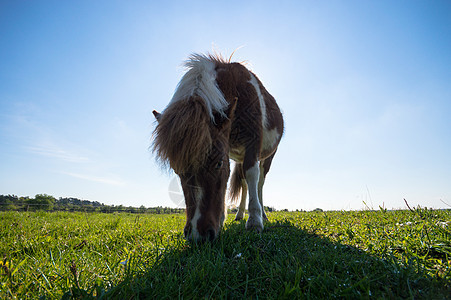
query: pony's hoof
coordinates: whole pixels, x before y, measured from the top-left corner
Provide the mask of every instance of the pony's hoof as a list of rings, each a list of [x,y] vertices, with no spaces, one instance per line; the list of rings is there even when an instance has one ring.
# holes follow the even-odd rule
[[[243,220],[244,216],[244,214],[237,213],[235,219],[235,221],[238,221]]]
[[[262,232],[264,227],[263,224],[262,220],[259,218],[255,218],[249,217],[246,223],[246,228],[247,230],[256,231],[257,233],[261,233]]]

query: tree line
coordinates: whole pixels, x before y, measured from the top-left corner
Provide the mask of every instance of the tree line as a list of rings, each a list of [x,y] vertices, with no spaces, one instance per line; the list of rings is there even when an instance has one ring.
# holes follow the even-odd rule
[[[15,195],[0,195],[0,211],[70,211],[95,212],[111,213],[116,212],[141,213],[153,213],[157,214],[170,213],[181,213],[185,211],[183,208],[156,207],[151,207],[147,208],[143,206],[137,207],[118,205],[106,205],[97,201],[82,200],[77,198],[69,197],[70,198],[64,197],[56,198],[50,195],[44,194],[37,194],[34,198],[26,196],[27,197],[19,197]]]

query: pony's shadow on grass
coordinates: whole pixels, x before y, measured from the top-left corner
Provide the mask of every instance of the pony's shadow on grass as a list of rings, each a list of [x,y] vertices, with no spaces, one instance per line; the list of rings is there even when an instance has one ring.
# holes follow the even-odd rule
[[[344,298],[380,297],[387,298],[427,298],[431,296],[432,288],[438,283],[414,267],[404,266],[394,260],[384,259],[368,254],[354,247],[334,242],[326,238],[305,231],[288,222],[266,222],[263,234],[246,231],[244,221],[227,223],[219,238],[213,242],[191,243],[185,242],[180,234],[176,238],[180,244],[162,251],[151,266],[147,266],[138,276],[131,275],[103,295],[107,298],[209,298]],[[443,295],[432,294],[440,298],[446,298],[447,292],[443,288]]]

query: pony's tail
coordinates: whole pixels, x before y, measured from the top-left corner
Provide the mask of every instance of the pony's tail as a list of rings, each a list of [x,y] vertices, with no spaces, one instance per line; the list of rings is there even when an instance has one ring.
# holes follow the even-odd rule
[[[239,198],[241,189],[242,189],[242,182],[244,178],[243,175],[243,165],[240,163],[235,163],[235,164],[231,177],[229,192],[230,192],[230,199],[233,204]]]

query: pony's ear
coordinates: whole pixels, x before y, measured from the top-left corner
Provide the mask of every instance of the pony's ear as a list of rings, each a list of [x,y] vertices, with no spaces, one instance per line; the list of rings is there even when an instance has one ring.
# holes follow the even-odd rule
[[[226,113],[230,121],[234,116],[234,115],[238,100],[238,97],[233,97],[235,98],[231,101],[227,110]]]
[[[154,112],[152,112],[158,122],[159,122],[161,115],[160,113],[155,110],[152,111]]]
[[[216,126],[220,129],[225,127],[230,124],[230,123],[234,116],[234,114],[236,107],[238,98],[236,96],[229,104],[229,105],[226,111],[225,112],[225,117],[215,113],[215,120]]]

